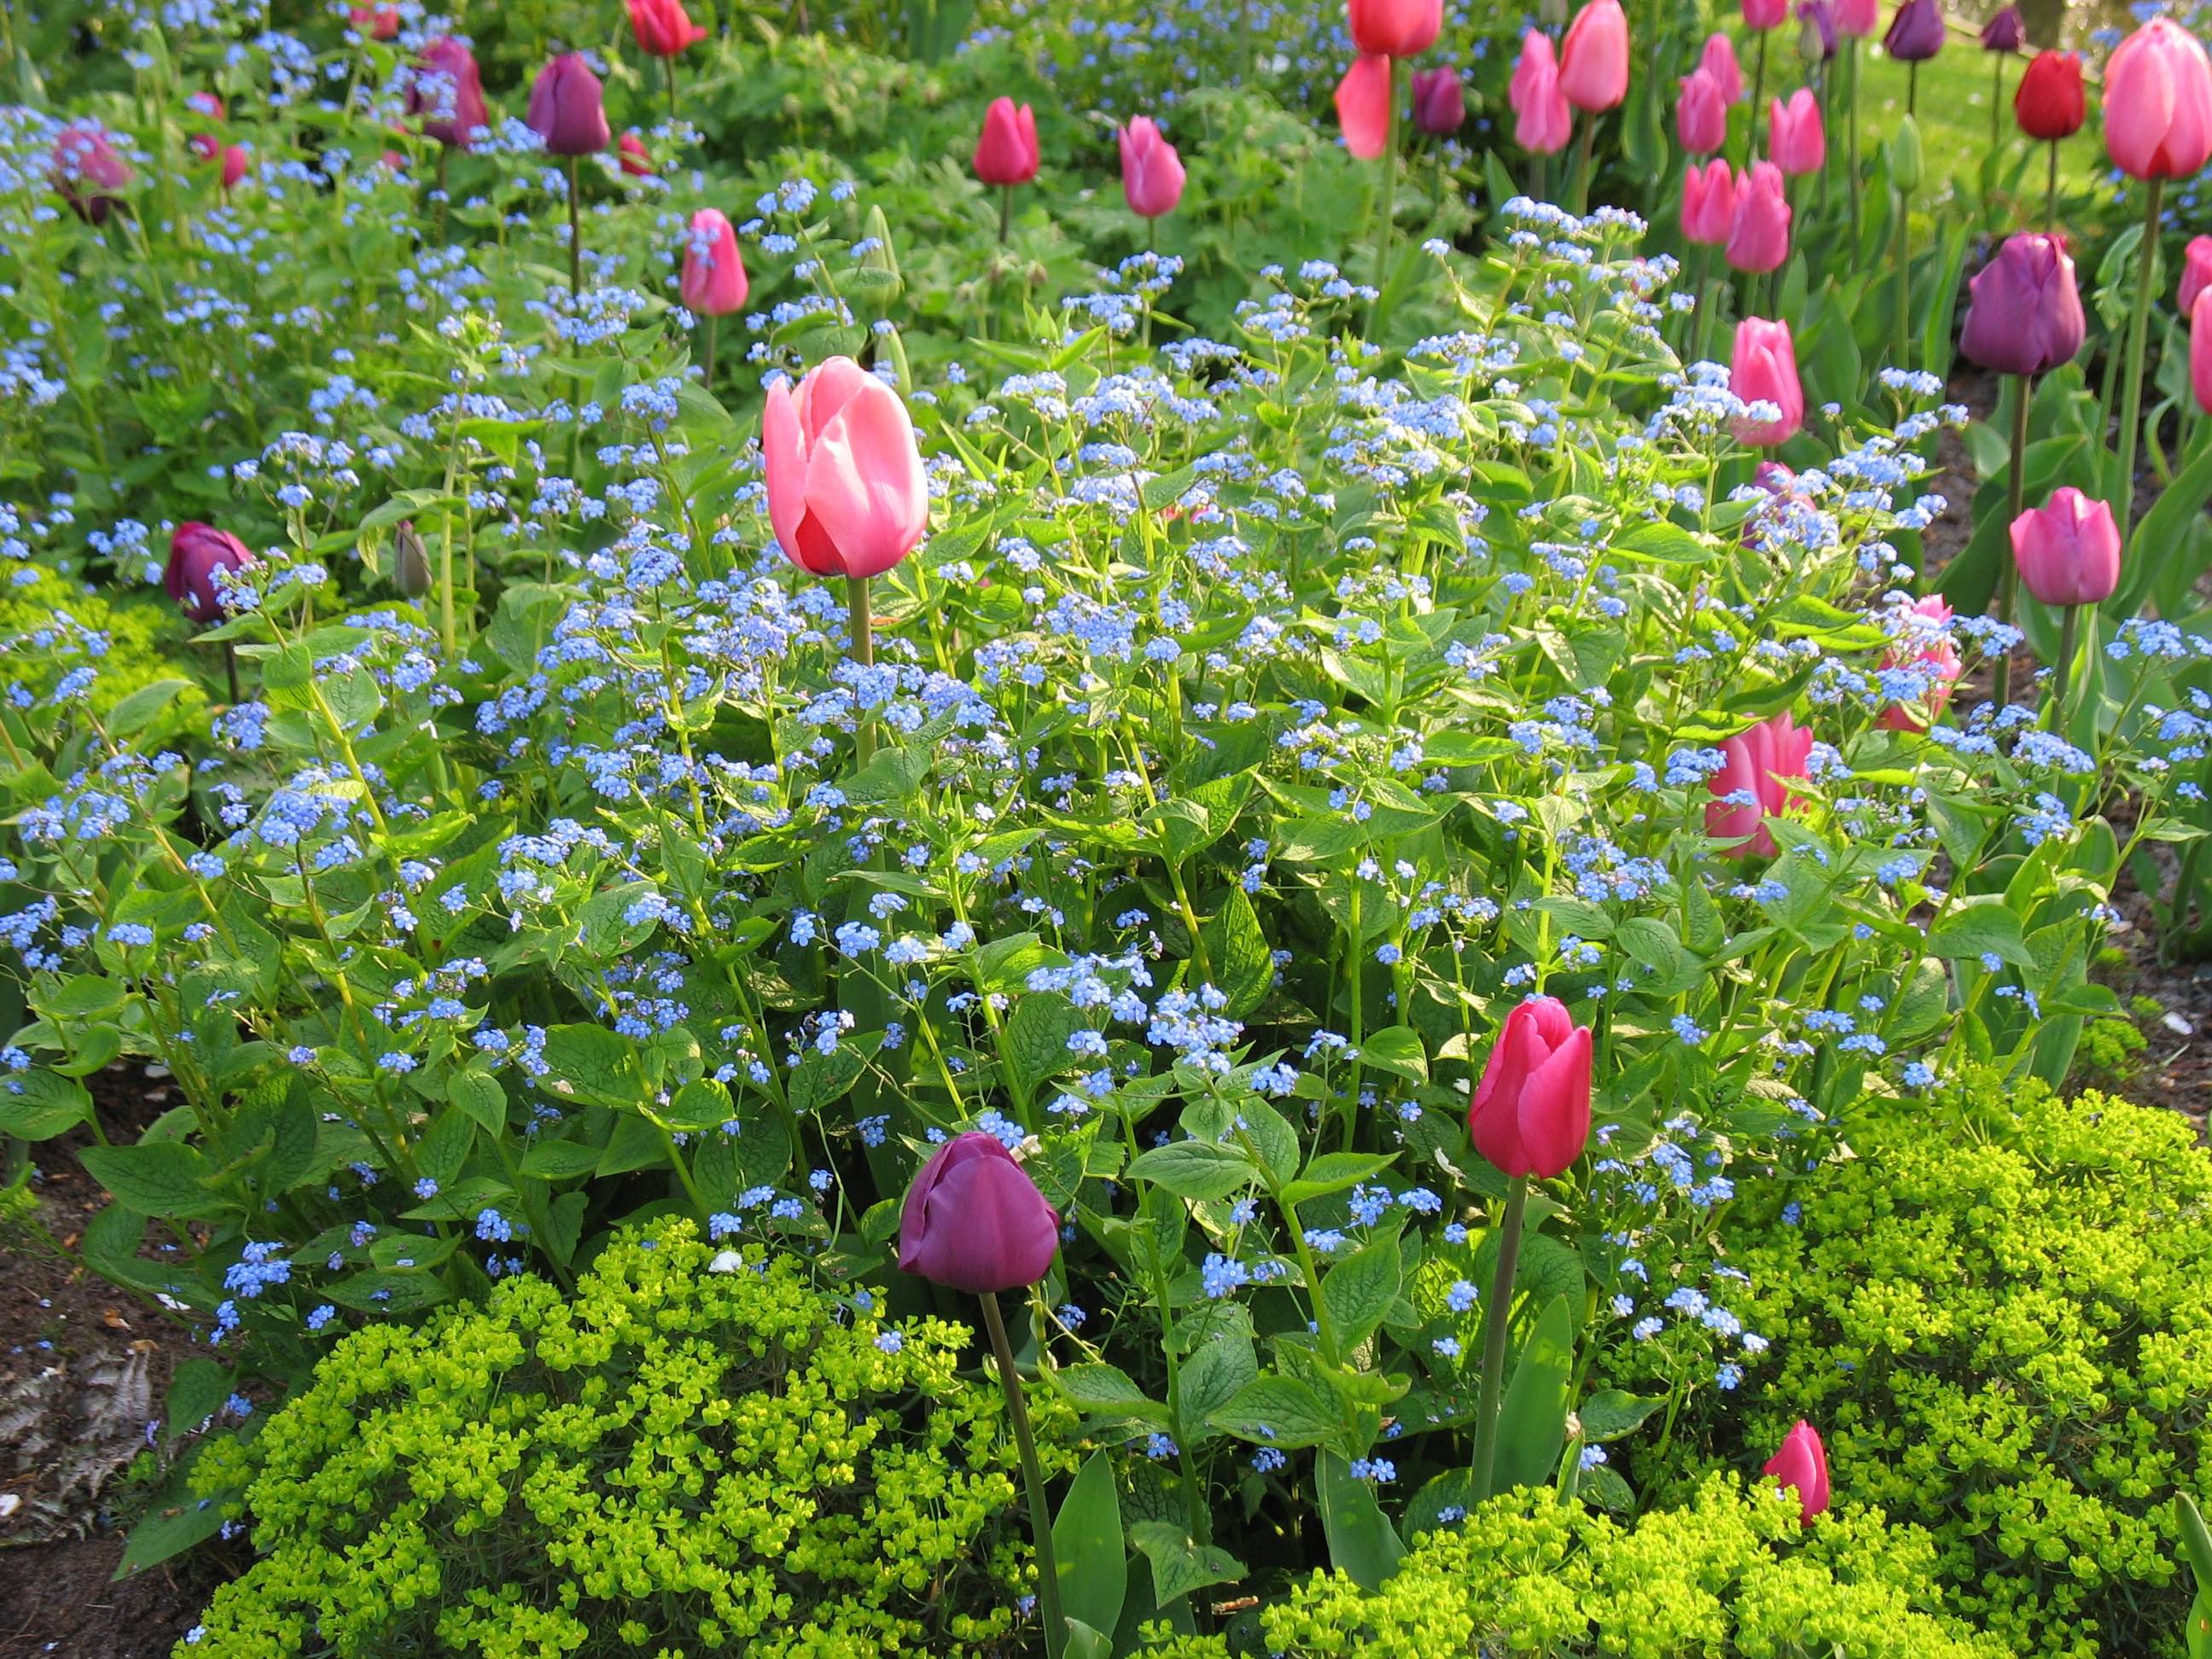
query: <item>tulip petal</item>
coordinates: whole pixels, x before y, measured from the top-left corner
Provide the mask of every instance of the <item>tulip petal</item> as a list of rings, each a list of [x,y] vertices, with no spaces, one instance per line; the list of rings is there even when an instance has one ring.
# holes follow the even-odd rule
[[[1574,1027],[1562,1006],[1553,1002],[1560,1020],[1568,1024],[1568,1033],[1545,1060],[1530,1073],[1521,1089],[1517,1114],[1520,1138],[1534,1174],[1540,1179],[1553,1179],[1571,1166],[1588,1143],[1591,1122],[1592,1035],[1588,1028]]]
[[[1392,91],[1392,59],[1381,55],[1369,54],[1358,57],[1340,79],[1334,100],[1348,150],[1360,160],[1372,160],[1381,156],[1388,146]]]
[[[847,576],[870,577],[894,566],[920,542],[927,524],[928,504],[927,482],[909,416],[901,399],[881,382],[867,376],[830,421],[808,453],[805,491],[806,507],[835,549]]]

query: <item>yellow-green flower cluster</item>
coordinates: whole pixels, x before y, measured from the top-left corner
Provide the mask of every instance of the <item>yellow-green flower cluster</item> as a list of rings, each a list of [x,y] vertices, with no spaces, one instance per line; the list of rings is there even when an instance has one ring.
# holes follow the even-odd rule
[[[934,1319],[892,1326],[815,1289],[792,1258],[718,1273],[689,1222],[668,1221],[611,1243],[570,1298],[534,1278],[502,1283],[483,1306],[447,1309],[418,1329],[372,1326],[346,1339],[253,1443],[203,1459],[206,1490],[244,1478],[258,1561],[217,1594],[188,1656],[265,1659],[309,1652],[361,1659],[416,1651],[517,1659],[605,1656],[694,1659],[727,1651],[773,1659],[1006,1651],[1034,1573],[1017,1512],[1016,1456],[996,1389],[958,1371],[967,1332]]]
[[[1753,1243],[1737,1256],[1756,1291],[1746,1316],[1774,1339],[1773,1364],[1760,1374],[1760,1406],[1740,1424],[1742,1459],[1752,1462],[1801,1415],[1824,1435],[1836,1495],[1876,1504],[1932,1530],[1954,1607],[2001,1638],[2011,1652],[2048,1659],[2094,1659],[2146,1632],[2164,1632],[2176,1654],[2189,1592],[2169,1536],[2170,1499],[2177,1487],[2212,1498],[2212,1167],[2183,1117],[2094,1094],[2063,1102],[2044,1088],[1983,1075],[1966,1080],[1945,1109],[1898,1105],[1852,1128],[1857,1158],[1800,1185],[1786,1219],[1770,1200]]]

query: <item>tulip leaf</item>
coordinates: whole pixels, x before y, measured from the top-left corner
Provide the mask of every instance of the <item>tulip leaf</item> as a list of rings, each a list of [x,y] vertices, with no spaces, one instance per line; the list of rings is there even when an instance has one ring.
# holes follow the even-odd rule
[[[1381,1510],[1371,1483],[1355,1477],[1342,1456],[1324,1449],[1316,1455],[1316,1492],[1332,1565],[1370,1593],[1378,1590],[1396,1570],[1405,1553],[1405,1546]]]
[[[1118,1621],[1127,1588],[1127,1559],[1120,1509],[1110,1454],[1100,1450],[1088,1458],[1064,1497],[1051,1530],[1061,1607],[1066,1617],[1097,1632],[1112,1630]]]
[[[2191,528],[2212,497],[2212,449],[2207,449],[2177,475],[2169,486],[2160,492],[2128,538],[2119,584],[2102,609],[2117,620],[2134,617],[2141,609],[2144,596],[2175,559]]]
[[[1567,1296],[1555,1297],[1545,1309],[1522,1351],[1499,1414],[1492,1495],[1519,1486],[1541,1487],[1551,1481],[1564,1445],[1572,1360],[1574,1319]]]

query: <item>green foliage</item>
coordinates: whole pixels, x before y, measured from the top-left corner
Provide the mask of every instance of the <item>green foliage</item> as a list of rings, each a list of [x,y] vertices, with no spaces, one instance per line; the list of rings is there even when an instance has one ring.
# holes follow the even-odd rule
[[[1853,1128],[1856,1157],[1796,1187],[1759,1191],[1735,1257],[1754,1287],[1746,1315],[1774,1346],[1741,1427],[1740,1462],[1760,1458],[1796,1416],[1811,1419],[1825,1436],[1835,1492],[1929,1527],[1954,1600],[2020,1654],[2081,1659],[2121,1650],[2175,1653],[2189,1594],[2169,1540],[2173,1492],[2212,1492],[2205,1379],[2212,1371],[2212,1168],[2185,1118],[2094,1093],[2066,1101],[2040,1085],[1978,1071],[1932,1100],[1881,1109]],[[1794,1225],[1777,1213],[1784,1198],[1797,1204]]]
[[[157,594],[103,591],[37,567],[22,567],[0,589],[0,640],[6,642],[9,674],[38,692],[50,691],[59,677],[79,666],[97,667],[88,696],[93,711],[103,715],[131,693],[185,672],[174,661],[185,631],[172,606]]]
[[[259,1659],[310,1653],[371,1657],[431,1650],[497,1659],[738,1651],[755,1656],[998,1651],[1015,1627],[1014,1601],[1032,1576],[1027,1542],[1004,1522],[1016,1510],[1015,1455],[996,1387],[959,1374],[965,1331],[932,1318],[886,1323],[864,1304],[817,1291],[793,1259],[732,1268],[684,1222],[620,1235],[581,1279],[573,1300],[534,1277],[507,1281],[482,1305],[447,1310],[417,1329],[374,1326],[336,1347],[310,1387],[248,1444],[212,1444],[196,1480],[210,1494],[243,1483],[258,1561],[216,1595],[191,1655]]]

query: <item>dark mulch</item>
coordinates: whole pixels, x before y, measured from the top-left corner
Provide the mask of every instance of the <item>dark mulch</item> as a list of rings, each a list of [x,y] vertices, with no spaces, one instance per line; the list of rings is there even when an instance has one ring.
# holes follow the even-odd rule
[[[112,1581],[124,1548],[119,1537],[95,1537],[0,1548],[0,1659],[164,1659],[198,1618],[211,1586],[160,1566],[119,1583]]]

